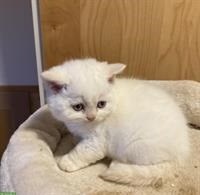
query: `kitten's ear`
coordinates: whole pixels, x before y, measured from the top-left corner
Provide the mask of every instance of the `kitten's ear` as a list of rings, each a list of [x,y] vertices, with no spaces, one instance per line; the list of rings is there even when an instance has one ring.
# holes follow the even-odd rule
[[[116,64],[110,64],[109,67],[109,76],[108,80],[109,82],[113,82],[116,75],[121,73],[126,67],[126,65],[124,64],[118,63],[114,63]]]
[[[65,74],[64,74],[63,70],[58,67],[54,67],[50,69],[43,72],[42,72],[41,76],[44,81],[45,87],[52,90],[55,93],[59,93],[63,88],[67,88],[68,81]]]

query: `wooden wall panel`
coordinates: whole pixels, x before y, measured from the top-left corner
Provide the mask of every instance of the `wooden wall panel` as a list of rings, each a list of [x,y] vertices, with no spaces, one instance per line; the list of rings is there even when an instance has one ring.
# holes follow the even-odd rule
[[[52,37],[43,41],[46,60],[51,67],[57,61],[63,61],[64,57],[68,58],[76,56],[79,57],[95,57],[101,60],[105,60],[111,62],[122,62],[128,65],[124,74],[147,79],[191,79],[200,81],[200,0],[105,0],[96,0],[62,1],[62,5],[57,0],[53,5],[52,0],[42,0],[43,4],[41,25],[43,29],[47,24],[43,18],[45,15],[48,22],[57,16],[57,11],[54,7],[54,13],[46,15],[50,10],[49,6],[60,6],[64,9],[68,9],[76,2],[76,9],[72,9],[64,25],[74,26],[77,31],[72,35],[64,29],[61,31],[59,36],[52,34],[51,29],[43,31],[43,37]],[[63,40],[68,41],[70,36],[77,48],[76,55],[69,53],[64,53],[60,51],[50,51],[49,46],[53,41],[56,48],[60,45],[67,50],[74,51],[65,44]],[[79,17],[79,22],[68,22],[78,20]],[[69,36],[62,37],[69,34]]]
[[[126,0],[94,0],[96,1],[88,0],[81,0],[81,46],[83,55],[95,56],[99,59],[107,60],[110,62],[120,61],[128,65],[125,73],[129,75],[134,75],[147,78],[154,78],[155,68],[157,60],[159,43],[158,41],[160,33],[162,18],[161,16],[163,11],[163,1],[157,0],[132,0],[134,1]]]
[[[39,6],[40,9],[42,37],[44,62],[45,68],[47,68],[60,63],[69,58],[75,58],[80,56],[80,21],[79,0],[41,0]]]
[[[6,146],[10,137],[14,131],[20,124],[22,122],[29,116],[28,94],[23,92],[15,92],[1,91],[0,89],[0,119],[1,123],[0,127],[1,137],[2,142],[0,142],[0,157]]]
[[[31,114],[37,109],[38,109],[40,104],[39,101],[39,94],[38,87],[36,86],[0,86],[0,158],[10,138],[10,137],[22,122],[26,120],[29,116]]]
[[[11,123],[11,114],[9,110],[7,109],[0,109],[0,120],[1,118],[0,127],[0,157],[1,159],[1,154],[2,156],[4,149],[5,151],[6,146],[8,143],[9,137],[10,139],[11,134],[9,130],[10,130],[12,126]]]
[[[165,0],[164,3],[163,18],[162,25],[159,42],[159,48],[158,63],[156,67],[156,78],[161,79],[166,77],[168,79],[191,79],[200,81],[200,0]]]

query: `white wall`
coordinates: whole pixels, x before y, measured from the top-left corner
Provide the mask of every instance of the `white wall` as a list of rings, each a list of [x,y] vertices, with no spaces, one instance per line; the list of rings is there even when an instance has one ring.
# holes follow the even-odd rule
[[[31,0],[0,0],[0,85],[37,85],[37,77],[36,62],[34,44],[34,39],[32,21],[31,4]]]

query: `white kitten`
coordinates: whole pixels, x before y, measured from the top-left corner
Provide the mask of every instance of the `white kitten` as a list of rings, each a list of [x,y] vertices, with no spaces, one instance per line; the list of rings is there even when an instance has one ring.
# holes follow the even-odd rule
[[[169,166],[168,162],[175,161],[181,161],[188,155],[189,149],[186,120],[179,108],[169,95],[160,89],[150,85],[145,81],[130,79],[115,78],[113,77],[123,71],[125,65],[121,64],[111,64],[109,65],[105,62],[99,62],[94,59],[86,59],[82,60],[72,60],[46,71],[41,74],[46,83],[49,92],[48,103],[51,111],[56,118],[64,122],[72,134],[81,138],[81,140],[74,149],[67,154],[60,160],[59,165],[61,169],[71,172],[87,166],[107,156],[113,160],[110,166],[102,176],[106,180],[135,185],[147,185],[159,180]]]

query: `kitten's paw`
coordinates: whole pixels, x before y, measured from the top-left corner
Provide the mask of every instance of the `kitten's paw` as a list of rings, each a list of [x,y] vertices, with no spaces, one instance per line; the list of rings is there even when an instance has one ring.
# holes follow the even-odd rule
[[[81,167],[76,164],[67,157],[69,156],[65,156],[63,157],[62,157],[58,163],[58,165],[60,168],[60,169],[64,171],[71,172],[79,170]]]

